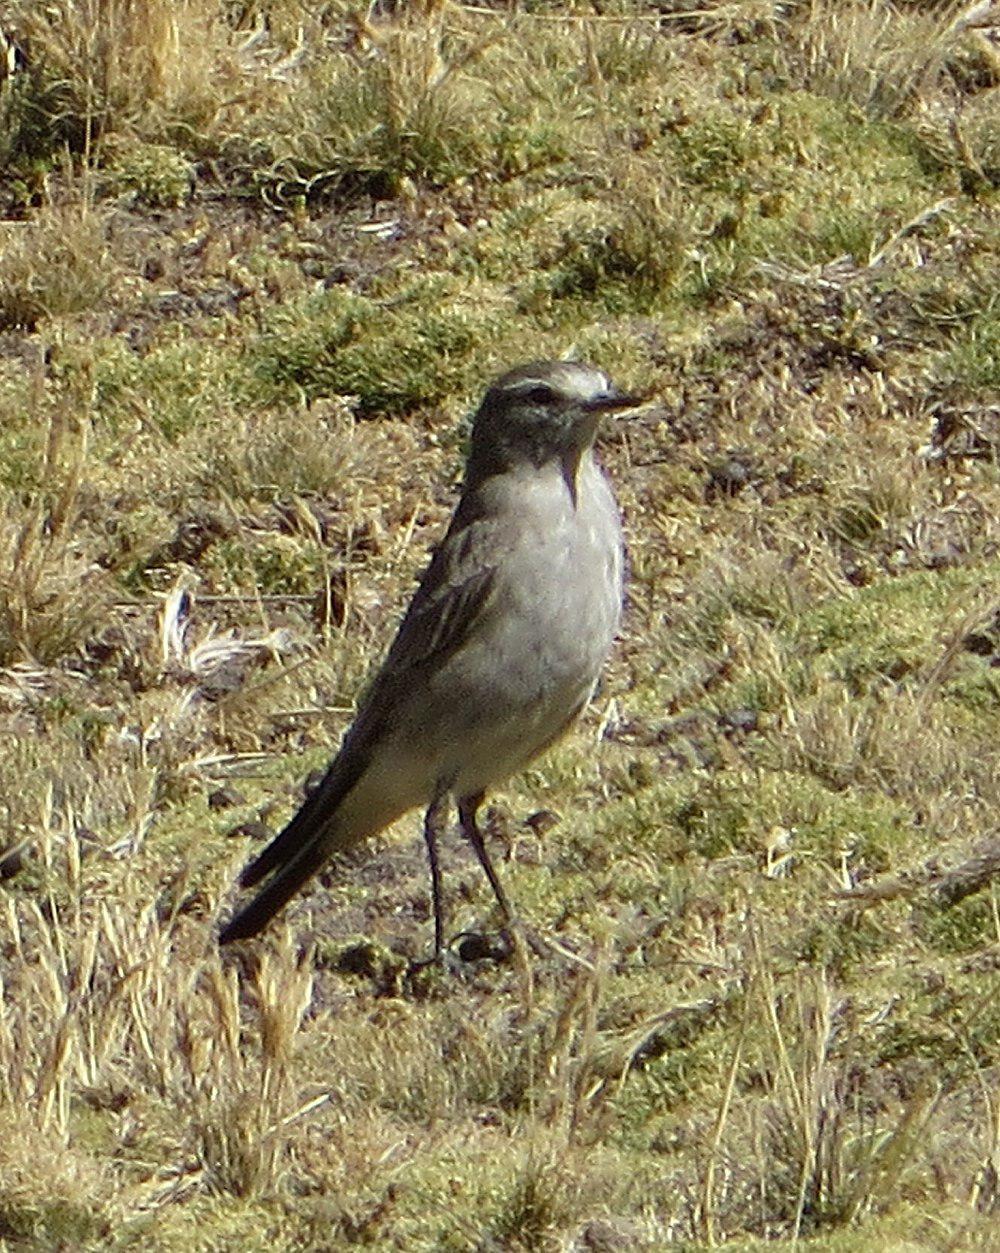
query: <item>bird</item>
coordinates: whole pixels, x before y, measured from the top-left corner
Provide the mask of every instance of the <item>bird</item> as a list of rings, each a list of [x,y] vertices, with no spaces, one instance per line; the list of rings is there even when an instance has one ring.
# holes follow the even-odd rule
[[[580,361],[534,361],[509,370],[490,384],[474,417],[460,496],[444,538],[434,552],[381,666],[358,703],[357,713],[325,775],[281,832],[242,870],[239,888],[263,887],[223,926],[218,939],[224,944],[258,935],[332,855],[354,847],[417,806],[426,807],[423,830],[429,861],[434,921],[434,958],[439,960],[446,945],[438,847],[454,801],[462,833],[472,846],[507,924],[516,917],[487,850],[478,814],[487,792],[531,762],[562,736],[589,702],[618,630],[623,600],[623,541],[619,508],[607,477],[594,455],[594,442],[603,416],[639,407],[645,398],[620,391],[604,372]]]

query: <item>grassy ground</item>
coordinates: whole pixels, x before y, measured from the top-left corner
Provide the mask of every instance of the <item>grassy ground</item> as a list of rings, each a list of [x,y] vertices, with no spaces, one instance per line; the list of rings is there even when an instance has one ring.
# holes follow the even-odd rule
[[[0,21],[25,58],[0,84],[0,809],[6,853],[0,864],[0,1245],[14,1249],[606,1250],[805,1242],[822,1251],[996,1249],[1000,1200],[1000,839],[1000,614],[1000,199],[1000,16],[986,4],[719,1],[482,7],[201,0],[12,0]],[[489,375],[523,359],[574,351],[656,398],[645,414],[608,432],[601,448],[625,510],[631,573],[625,630],[594,708],[574,735],[495,797],[491,828],[509,890],[553,951],[530,962],[466,961],[464,975],[406,974],[431,941],[423,850],[413,817],[330,873],[260,942],[220,959],[213,937],[238,866],[293,808],[306,773],[325,762],[455,499],[466,419]],[[453,841],[446,854],[453,931],[490,931],[498,920],[470,853]]]

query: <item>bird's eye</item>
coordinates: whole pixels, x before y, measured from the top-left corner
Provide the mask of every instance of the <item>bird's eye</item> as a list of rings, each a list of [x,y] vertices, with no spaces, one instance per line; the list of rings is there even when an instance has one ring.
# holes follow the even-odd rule
[[[553,391],[550,387],[543,385],[536,385],[526,392],[526,398],[531,404],[548,405],[553,403],[555,399],[555,395]]]

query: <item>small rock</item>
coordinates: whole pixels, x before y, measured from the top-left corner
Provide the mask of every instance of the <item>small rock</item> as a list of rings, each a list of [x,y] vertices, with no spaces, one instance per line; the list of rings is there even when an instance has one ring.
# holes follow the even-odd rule
[[[725,457],[710,468],[705,490],[705,501],[709,503],[721,497],[735,497],[754,481],[755,476],[749,459],[737,454],[733,454]]]
[[[524,825],[532,830],[536,835],[541,836],[557,826],[561,820],[558,814],[549,810],[538,810],[524,819]]]
[[[384,959],[377,947],[369,942],[362,942],[343,949],[338,956],[335,963],[335,969],[341,973],[357,975],[374,978],[383,963]]]
[[[310,772],[306,777],[303,783],[302,788],[303,795],[306,799],[321,785],[326,774],[326,769],[318,768]]]
[[[491,954],[491,946],[487,937],[480,933],[467,933],[460,941],[457,948],[459,958],[464,962],[472,962],[486,958]]]
[[[633,1250],[647,1246],[641,1226],[633,1220],[626,1218],[596,1218],[587,1222],[582,1228],[576,1241],[575,1248],[590,1253],[618,1253],[623,1250]]]
[[[5,882],[13,878],[24,869],[26,862],[26,855],[28,848],[27,844],[21,843],[0,852],[0,881]]]
[[[245,797],[232,786],[227,784],[210,793],[207,799],[208,807],[213,810],[219,810],[247,803]]]
[[[456,951],[459,958],[463,963],[471,963],[484,960],[500,963],[505,961],[511,956],[513,949],[510,937],[505,932],[494,938],[477,932],[468,932],[460,936]]]
[[[264,823],[257,821],[247,821],[236,826],[227,832],[227,838],[248,838],[255,841],[263,841],[271,839],[271,831]]]
[[[751,708],[739,708],[721,715],[718,721],[719,728],[726,734],[748,734],[759,729],[759,712]]]

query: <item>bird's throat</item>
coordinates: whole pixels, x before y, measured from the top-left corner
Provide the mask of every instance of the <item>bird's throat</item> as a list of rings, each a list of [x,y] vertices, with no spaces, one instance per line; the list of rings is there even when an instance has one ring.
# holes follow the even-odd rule
[[[563,478],[566,484],[574,510],[577,509],[579,478],[582,462],[587,449],[572,449],[564,453],[561,461]]]

